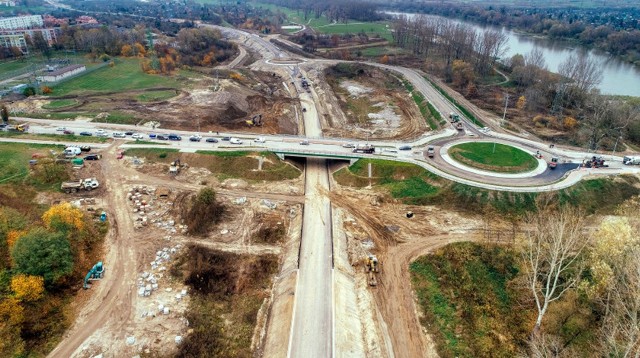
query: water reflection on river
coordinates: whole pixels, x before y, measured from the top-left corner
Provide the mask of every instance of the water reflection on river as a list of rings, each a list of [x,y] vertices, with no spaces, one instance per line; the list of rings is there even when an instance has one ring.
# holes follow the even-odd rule
[[[603,73],[603,80],[598,87],[602,93],[621,95],[640,96],[640,68],[602,52],[594,50],[588,50],[583,47],[563,41],[554,40],[544,37],[533,36],[517,33],[508,29],[491,26],[482,26],[459,20],[451,20],[471,26],[478,30],[487,29],[501,31],[507,35],[508,40],[507,44],[508,48],[504,57],[510,57],[517,53],[525,54],[531,51],[534,47],[538,47],[543,53],[548,66],[549,70],[556,72],[560,64],[572,54],[583,52],[600,63]],[[416,16],[415,14],[404,14],[411,17]],[[388,12],[396,15],[401,14],[396,12]],[[428,15],[429,17],[438,18],[438,16]]]

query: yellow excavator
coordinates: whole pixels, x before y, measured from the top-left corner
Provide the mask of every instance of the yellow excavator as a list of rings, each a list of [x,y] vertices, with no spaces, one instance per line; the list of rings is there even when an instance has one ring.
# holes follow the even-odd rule
[[[379,271],[379,263],[377,257],[374,255],[370,254],[366,259],[365,264],[365,268],[366,268],[368,284],[371,286],[377,286],[377,280],[376,275]]]

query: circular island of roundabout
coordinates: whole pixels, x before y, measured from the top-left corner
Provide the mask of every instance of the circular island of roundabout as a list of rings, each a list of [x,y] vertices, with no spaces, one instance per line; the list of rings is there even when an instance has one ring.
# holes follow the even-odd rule
[[[489,142],[467,142],[451,146],[448,150],[448,155],[454,160],[466,166],[484,171],[499,173],[510,174],[526,173],[535,170],[539,165],[538,160],[532,155],[522,150],[512,146],[499,143]]]

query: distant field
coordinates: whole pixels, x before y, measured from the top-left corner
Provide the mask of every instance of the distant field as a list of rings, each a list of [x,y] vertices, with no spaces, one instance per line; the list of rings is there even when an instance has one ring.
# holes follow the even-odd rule
[[[81,94],[89,92],[116,92],[130,90],[144,89],[156,87],[162,87],[179,88],[180,84],[174,77],[146,74],[142,70],[138,59],[118,59],[114,67],[106,66],[88,74],[77,77],[61,84],[53,87],[54,91],[52,95],[59,96],[71,94]]]
[[[387,27],[388,22],[373,22],[367,23],[355,22],[351,24],[340,24],[342,23],[325,25],[325,26],[314,27],[317,31],[328,34],[359,33],[364,32],[368,34],[379,34],[383,38],[390,40],[392,39],[391,33]]]
[[[19,182],[25,178],[29,172],[29,161],[33,153],[46,153],[48,149],[54,149],[59,150],[64,147],[59,146],[47,145],[12,143],[0,143],[0,183],[15,182]]]

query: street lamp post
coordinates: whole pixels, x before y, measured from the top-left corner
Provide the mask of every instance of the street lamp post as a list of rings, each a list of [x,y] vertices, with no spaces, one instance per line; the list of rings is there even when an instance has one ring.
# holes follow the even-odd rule
[[[501,125],[504,127],[506,116],[507,107],[508,105],[509,93],[505,93],[505,104],[502,121]]]

